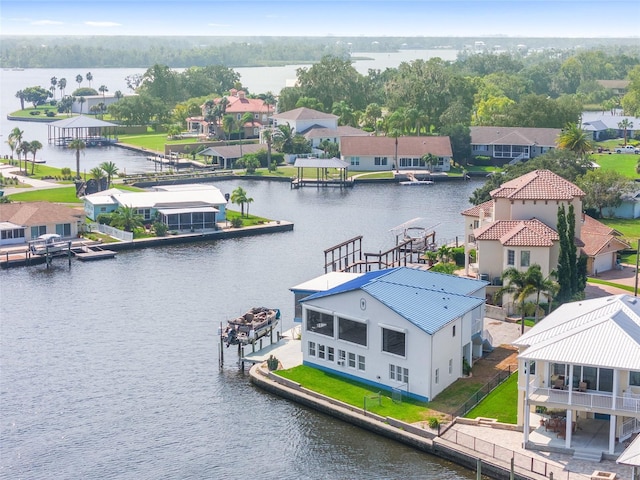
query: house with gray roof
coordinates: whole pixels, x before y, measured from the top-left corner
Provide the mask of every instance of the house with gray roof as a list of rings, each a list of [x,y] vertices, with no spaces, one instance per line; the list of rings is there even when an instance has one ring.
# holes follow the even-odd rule
[[[633,138],[640,129],[640,117],[627,116],[621,115],[614,115],[610,112],[583,112],[582,117],[582,129],[591,134],[593,140],[597,141],[612,138],[611,133],[619,138],[624,137],[624,130],[619,126],[622,121],[627,119],[629,127],[627,130],[627,139]]]
[[[475,358],[482,356],[483,328],[486,282],[407,267],[400,267],[368,272],[326,289],[314,283],[295,289],[316,291],[301,300],[303,359],[304,364],[383,389],[400,391],[404,395],[424,401],[432,399],[463,374],[465,363],[471,366]]]
[[[518,161],[524,161],[543,154],[556,147],[557,137],[561,134],[561,129],[546,128],[503,127],[482,126],[470,127],[472,156],[488,156],[501,164]]]
[[[624,448],[624,443],[640,431],[640,299],[624,294],[564,304],[512,343],[519,349],[518,362],[518,424],[523,427],[524,444],[526,448],[564,450],[573,452],[577,457],[580,449],[588,449],[599,458],[603,455],[618,455]],[[559,412],[558,418],[565,420],[553,425],[557,434],[550,438],[541,431],[549,431],[550,425],[531,425],[531,418],[536,406]],[[536,427],[540,432],[532,432]]]

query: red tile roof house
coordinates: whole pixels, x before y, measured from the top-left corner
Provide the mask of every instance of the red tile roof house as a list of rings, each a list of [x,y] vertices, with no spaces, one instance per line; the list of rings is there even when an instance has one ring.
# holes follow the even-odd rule
[[[488,288],[488,293],[494,293],[500,286],[502,272],[511,266],[524,271],[531,265],[539,264],[545,278],[553,270],[557,268],[559,251],[559,237],[557,231],[557,209],[564,205],[566,212],[572,204],[577,219],[575,227],[576,244],[588,258],[589,274],[610,270],[616,267],[616,251],[628,247],[610,228],[582,213],[582,199],[584,192],[575,185],[548,170],[536,170],[505,183],[491,192],[491,200],[461,212],[465,219],[465,235],[467,250],[477,248],[477,264],[469,265],[467,256],[466,274],[474,273],[481,279],[490,281],[494,286]]]
[[[504,127],[481,126],[470,127],[472,156],[487,156],[492,158],[498,165],[530,159],[545,153],[556,147],[557,137],[561,134],[561,129],[544,128]]]
[[[395,170],[397,161],[399,170],[419,170],[439,172],[446,172],[450,170],[452,154],[450,139],[446,136],[405,136],[396,138],[383,136],[349,136],[341,138],[341,159],[349,163],[352,170],[373,171],[388,171]],[[427,164],[423,157],[431,153],[436,159],[432,165]]]
[[[214,99],[213,101],[215,105],[219,105],[225,97],[227,104],[225,110],[225,115],[233,115],[235,120],[239,122],[246,113],[251,113],[253,116],[253,120],[243,125],[244,133],[243,138],[258,138],[261,127],[268,124],[272,107],[263,100],[259,99],[248,98],[245,91],[232,89],[228,96]],[[216,124],[205,121],[206,109],[206,103],[201,106],[202,112],[202,116],[186,118],[188,132],[200,135],[224,137],[225,133],[222,126],[220,118]]]

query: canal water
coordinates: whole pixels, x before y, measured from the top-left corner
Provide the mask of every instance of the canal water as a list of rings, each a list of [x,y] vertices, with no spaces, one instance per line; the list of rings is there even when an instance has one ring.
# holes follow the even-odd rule
[[[419,216],[424,227],[434,226],[439,240],[453,240],[464,231],[460,211],[469,206],[468,197],[478,182],[442,182],[430,186],[360,185],[348,190],[306,188],[292,191],[287,183],[233,180],[216,184],[226,193],[241,185],[252,199],[251,213],[296,223],[293,232],[125,252],[113,259],[92,263],[55,261],[49,270],[41,266],[0,271],[0,478],[14,479],[85,478],[115,479],[202,478],[238,479],[248,477],[271,479],[402,478],[459,480],[474,478],[468,471],[255,389],[235,362],[235,351],[226,349],[226,366],[218,369],[218,325],[255,305],[281,308],[283,330],[293,326],[293,295],[288,288],[323,273],[324,249],[357,235],[364,235],[363,250],[374,253],[394,245],[393,227]],[[117,165],[146,162],[120,149],[89,149],[85,155],[100,163],[113,154]],[[2,133],[17,124],[6,120],[7,90],[2,84]],[[18,123],[31,141],[42,126]],[[50,163],[66,161],[68,152],[63,152]]]

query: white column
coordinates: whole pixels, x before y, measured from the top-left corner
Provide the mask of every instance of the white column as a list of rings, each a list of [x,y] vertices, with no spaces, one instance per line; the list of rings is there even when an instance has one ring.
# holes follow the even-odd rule
[[[568,404],[572,406],[572,401],[573,381],[574,365],[570,364],[568,380],[568,386],[567,384],[568,390]]]
[[[469,277],[469,245],[467,240],[469,240],[466,238],[464,239],[463,239],[465,243],[464,244],[465,264],[465,276]]]
[[[530,415],[529,394],[530,372],[530,362],[525,359],[524,364],[526,373],[525,382],[525,386],[523,408],[524,421],[523,430],[523,448],[526,448],[526,444],[528,443],[530,423]]]
[[[609,454],[614,454],[615,448],[615,436],[616,430],[617,416],[615,415],[611,415],[610,418],[609,444]]]
[[[612,399],[612,409],[616,411],[616,399],[619,394],[619,371],[620,370],[614,369],[613,374],[613,378]]]
[[[565,440],[565,448],[569,449],[571,447],[572,425],[572,410],[568,409],[566,413],[566,417]]]

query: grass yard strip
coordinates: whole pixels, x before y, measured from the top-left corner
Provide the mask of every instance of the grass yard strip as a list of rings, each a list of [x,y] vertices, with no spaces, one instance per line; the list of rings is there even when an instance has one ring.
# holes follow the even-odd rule
[[[590,158],[601,167],[602,170],[612,170],[617,172],[634,181],[640,175],[636,172],[636,168],[639,157],[637,154],[628,154],[604,153],[602,154],[592,154]]]
[[[625,290],[634,293],[635,289],[633,286],[626,285],[602,280],[590,277],[587,280],[588,283],[605,285]]]
[[[364,398],[379,393],[380,389],[304,365],[300,365],[291,369],[273,372],[283,377],[301,384],[305,388],[338,400],[356,407],[362,408],[364,404]],[[390,392],[382,390],[381,395],[381,406],[373,401],[368,401],[367,410],[382,416],[386,416],[410,423],[427,420],[427,409],[426,404],[403,397],[402,403],[397,404],[392,401]]]
[[[119,143],[127,144],[154,151],[164,152],[165,145],[198,143],[198,138],[193,137],[177,140],[167,140],[167,132],[163,133],[131,134],[118,135],[118,139]]]
[[[479,417],[494,418],[503,423],[513,424],[517,424],[517,416],[518,392],[517,388],[518,382],[518,374],[515,373],[497,387],[475,407],[464,416],[467,418],[474,418]]]
[[[8,196],[11,201],[20,202],[26,202],[47,201],[57,203],[72,203],[81,204],[82,200],[76,197],[76,189],[74,185],[69,187],[45,189],[28,191],[14,194]]]

